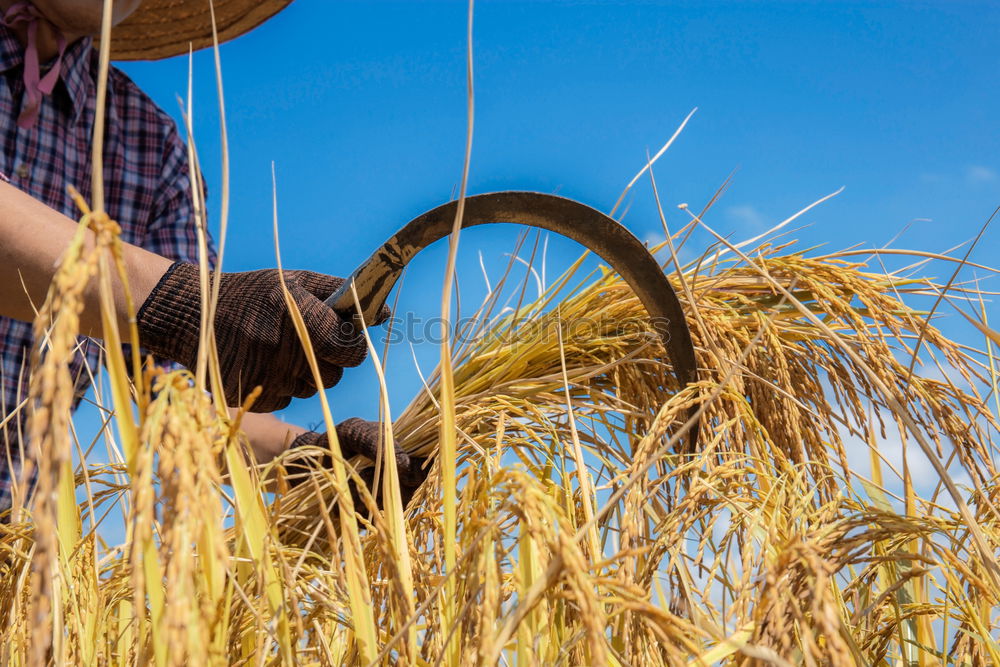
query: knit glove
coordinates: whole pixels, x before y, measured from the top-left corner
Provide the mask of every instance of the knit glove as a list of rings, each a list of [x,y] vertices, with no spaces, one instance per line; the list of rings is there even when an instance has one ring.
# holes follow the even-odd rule
[[[226,404],[238,407],[257,385],[263,391],[250,408],[255,412],[269,412],[287,407],[292,397],[305,398],[315,394],[317,387],[282,292],[278,269],[268,269],[248,272],[221,274],[214,326]],[[163,275],[137,314],[140,343],[152,353],[194,368],[198,351],[201,305],[199,270],[195,264],[176,262]],[[366,358],[367,350],[363,334],[323,302],[343,284],[343,279],[307,271],[284,271],[286,286],[301,313],[316,355],[323,386],[331,387],[341,379],[343,368],[357,366]],[[387,318],[390,312],[384,308],[380,322]]]
[[[368,421],[358,418],[350,418],[336,426],[336,432],[343,456],[347,459],[356,455],[363,456],[375,462],[381,438],[381,426],[378,422]],[[398,473],[403,504],[405,508],[413,495],[426,478],[427,472],[424,466],[426,459],[410,456],[397,443],[394,454]],[[333,458],[328,454],[324,454],[320,457],[301,458],[286,463],[289,484],[294,487],[307,479],[309,471],[319,467],[331,468]],[[327,433],[307,432],[297,437],[292,443],[290,448],[310,446],[326,450],[330,449]],[[358,474],[364,480],[370,491],[373,491],[374,468],[367,468]],[[383,506],[380,493],[375,497],[379,507]],[[355,504],[359,505],[360,501],[355,492]]]

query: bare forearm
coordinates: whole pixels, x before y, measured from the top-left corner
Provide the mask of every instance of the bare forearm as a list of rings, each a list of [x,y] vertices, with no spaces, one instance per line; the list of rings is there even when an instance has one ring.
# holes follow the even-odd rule
[[[254,452],[258,463],[267,463],[286,450],[293,440],[307,430],[301,427],[283,422],[271,413],[245,413],[241,423],[243,432],[247,435],[250,445]],[[231,409],[231,414],[235,414],[235,410]]]
[[[6,183],[0,182],[0,314],[27,322],[34,318],[34,309],[42,303],[61,256],[70,243],[77,229],[77,223]],[[305,429],[286,423],[269,414],[248,413],[243,416],[242,424],[259,462],[264,463],[278,455]],[[124,256],[129,287],[136,308],[143,303],[171,263],[168,259],[135,246],[124,244]],[[84,293],[84,310],[81,316],[81,332],[98,336],[101,330],[98,286],[93,280]],[[127,324],[124,288],[116,276],[113,283],[115,304],[121,327]]]
[[[306,271],[286,272],[284,278],[274,269],[224,274],[219,282],[219,304],[227,304],[216,311],[214,325],[219,348],[231,353],[220,357],[226,404],[239,406],[256,386],[264,388],[253,407],[264,412],[286,407],[292,397],[315,392],[313,372],[292,329],[289,295],[303,318],[313,340],[323,340],[327,353],[318,363],[324,386],[332,386],[340,377],[342,367],[359,365],[366,355],[363,338],[343,341],[343,320],[322,302],[343,283],[339,278]],[[78,230],[77,223],[6,183],[0,182],[0,315],[29,322],[44,299],[59,262]],[[194,368],[198,362],[201,285],[197,267],[183,263],[168,274],[172,261],[133,245],[122,244],[129,295],[136,308],[146,305],[138,325],[141,345],[155,355]],[[304,429],[283,423],[275,418],[256,414],[244,417],[244,426],[259,461],[266,462],[283,451]],[[99,336],[102,332],[98,281],[90,281],[84,291],[80,325],[81,334]],[[112,277],[113,299],[120,328],[128,325],[126,291],[116,272]]]
[[[43,301],[61,255],[69,245],[77,227],[76,222],[39,202],[11,185],[0,182],[0,308],[0,315],[31,322],[35,310]],[[171,263],[168,259],[135,246],[124,244],[124,255],[126,272],[133,301],[138,309]],[[101,328],[97,281],[91,281],[84,294],[84,309],[81,315],[81,332],[90,335],[99,335]],[[115,305],[121,327],[127,324],[124,290],[116,275],[113,282]]]

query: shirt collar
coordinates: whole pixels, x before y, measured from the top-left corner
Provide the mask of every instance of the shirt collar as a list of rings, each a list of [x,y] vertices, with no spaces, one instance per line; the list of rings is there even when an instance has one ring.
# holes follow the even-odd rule
[[[60,79],[63,83],[73,106],[74,121],[78,120],[82,112],[86,107],[94,79],[91,67],[92,38],[86,37],[76,41],[68,46],[64,54]],[[0,24],[0,73],[22,66],[24,59],[24,47],[13,32],[6,26]]]
[[[92,37],[86,37],[76,41],[68,47],[63,57],[61,79],[64,83],[74,108],[74,120],[78,120],[80,115],[87,106],[88,99],[91,95],[95,78],[92,67]]]

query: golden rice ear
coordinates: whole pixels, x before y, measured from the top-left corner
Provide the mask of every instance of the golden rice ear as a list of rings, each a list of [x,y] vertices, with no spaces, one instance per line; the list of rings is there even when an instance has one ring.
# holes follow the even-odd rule
[[[618,659],[634,664],[738,662],[747,650],[777,663],[807,652],[816,664],[853,665],[890,653],[915,662],[929,651],[986,663],[991,645],[978,620],[995,598],[984,557],[967,538],[968,526],[953,508],[941,505],[913,473],[915,455],[882,429],[900,416],[825,332],[764,284],[773,279],[854,346],[884,382],[903,386],[908,364],[891,352],[922,328],[922,318],[904,303],[911,293],[934,293],[934,286],[842,261],[762,248],[752,266],[741,262],[685,277],[702,315],[692,330],[706,378],[700,391],[673,392],[657,340],[620,323],[643,310],[628,288],[610,273],[574,280],[579,263],[536,300],[522,304],[534,334],[558,320],[553,338],[517,335],[525,319],[491,314],[492,294],[483,313],[490,334],[469,341],[453,354],[456,437],[456,624],[437,609],[445,589],[440,462],[410,505],[402,507],[404,490],[383,456],[379,491],[393,508],[380,511],[370,493],[343,499],[335,470],[318,472],[282,496],[269,497],[237,427],[217,412],[186,373],[148,373],[141,382],[143,411],[118,410],[106,436],[117,446],[134,437],[119,465],[87,464],[68,476],[48,470],[56,504],[33,503],[0,532],[2,581],[4,646],[16,658],[46,649],[65,657],[112,653],[165,661],[206,653],[222,665],[235,654],[250,660],[266,651],[303,660],[315,652],[336,664],[361,654],[355,626],[344,621],[354,590],[366,590],[375,659],[389,654],[430,661],[447,656],[443,633],[451,632],[459,654],[490,664],[503,659],[590,664]],[[953,448],[955,474],[967,474],[978,528],[991,541],[1000,531],[986,498],[998,474],[989,459],[998,420],[965,377],[996,383],[996,373],[930,326],[924,339],[946,372],[939,380],[912,377],[910,415]],[[394,421],[392,432],[418,456],[438,449],[440,376],[432,373],[425,388]],[[75,335],[45,313],[67,306],[79,273],[61,273],[43,315],[48,347],[38,358],[35,383],[53,378]],[[704,410],[705,450],[695,455],[673,452],[671,438],[693,402]],[[41,452],[57,461],[58,410],[69,411],[36,383],[36,400],[50,418],[32,423]],[[89,530],[121,503],[129,539],[110,551]],[[63,620],[63,634],[36,622],[44,599]],[[596,316],[591,336],[568,337],[566,324]],[[77,272],[115,270],[69,253]],[[352,466],[344,465],[346,488],[363,488]],[[946,615],[957,628],[943,640],[937,625]],[[49,549],[36,537],[44,526],[55,527]],[[351,583],[347,557],[357,553],[358,581]],[[47,598],[30,592],[52,572]],[[354,506],[355,538],[342,511]],[[129,392],[127,375],[114,392]],[[721,617],[721,598],[732,616]]]
[[[685,265],[676,251],[704,216],[668,236],[676,291],[687,301],[702,380],[677,391],[667,357],[655,336],[620,323],[647,321],[632,291],[608,271],[581,276],[582,258],[532,299],[525,274],[514,311],[503,311],[505,279],[492,282],[477,317],[484,335],[442,349],[442,365],[395,420],[379,362],[381,426],[415,455],[435,457],[429,477],[408,508],[390,455],[377,461],[384,512],[332,438],[333,466],[284,494],[272,494],[235,418],[207,398],[218,372],[210,345],[195,371],[128,373],[108,286],[122,278],[115,228],[95,203],[64,256],[35,325],[27,448],[39,472],[38,489],[0,529],[0,664],[495,664],[730,665],[995,664],[998,586],[993,576],[1000,535],[995,458],[1000,415],[990,410],[1000,378],[984,293],[963,283],[951,288],[857,261],[857,250],[814,257],[772,234],[737,245],[720,240]],[[80,291],[94,277],[101,283],[110,393],[95,387],[103,423],[94,441],[82,440],[70,416]],[[983,352],[947,338],[912,303],[940,293],[980,301],[974,326],[986,345]],[[699,452],[677,452],[676,437],[693,406],[704,426]],[[911,376],[909,350],[919,335],[928,372]],[[95,461],[91,449],[104,441],[109,462]],[[331,406],[321,399],[326,427],[335,432]],[[299,317],[297,331],[308,354],[312,350]],[[96,251],[86,251],[88,229],[96,232]],[[929,253],[897,251],[922,263]],[[566,335],[583,321],[588,335]],[[927,472],[934,455],[944,473]]]

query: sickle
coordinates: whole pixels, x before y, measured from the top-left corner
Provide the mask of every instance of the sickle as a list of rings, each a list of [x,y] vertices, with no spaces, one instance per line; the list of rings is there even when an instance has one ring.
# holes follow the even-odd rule
[[[620,223],[595,209],[570,199],[541,193],[510,191],[466,197],[461,228],[492,223],[512,223],[536,227],[568,237],[595,253],[617,271],[638,297],[650,316],[653,328],[659,334],[682,387],[697,380],[696,357],[690,333],[678,298],[659,264],[640,241]],[[353,279],[364,320],[373,322],[405,267],[422,249],[451,234],[459,202],[452,201],[416,217],[393,236],[353,273],[340,289],[326,300],[326,304],[347,318],[355,314],[355,302],[349,286]],[[696,421],[690,430],[688,451],[696,450],[698,425]]]

